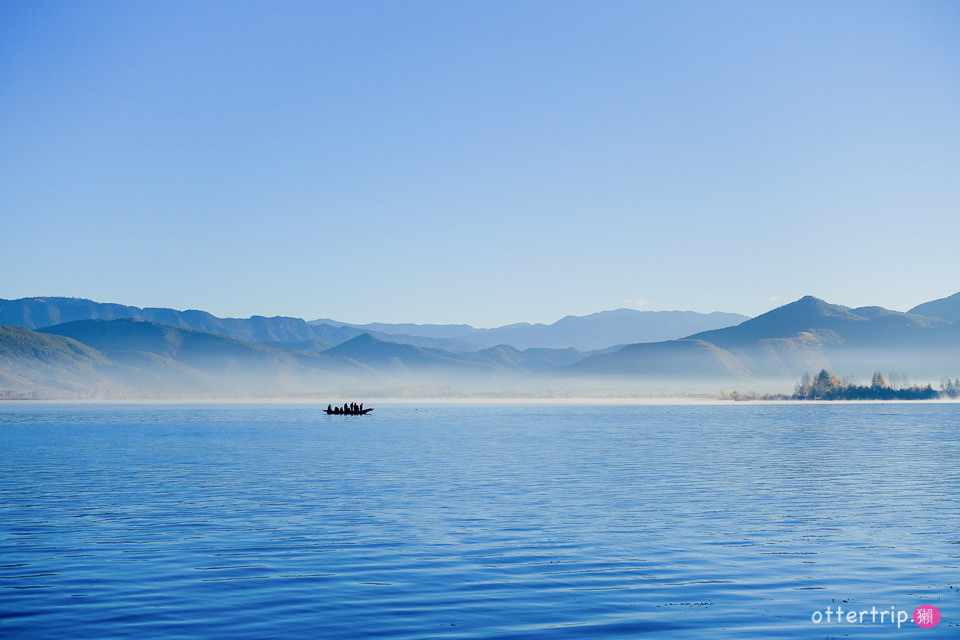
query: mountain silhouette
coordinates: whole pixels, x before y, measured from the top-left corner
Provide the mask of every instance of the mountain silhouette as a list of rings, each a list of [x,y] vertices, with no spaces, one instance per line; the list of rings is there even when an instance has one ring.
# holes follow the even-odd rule
[[[94,348],[109,356],[116,353],[145,352],[164,357],[198,369],[209,370],[232,370],[295,365],[296,361],[292,356],[282,351],[212,333],[132,319],[113,320],[88,320],[71,322],[41,329],[40,332],[68,337]]]
[[[114,383],[104,370],[112,364],[103,354],[88,346],[66,337],[42,334],[20,327],[0,326],[0,397],[69,397],[90,395],[99,391],[108,393],[122,391],[122,385]]]
[[[668,375],[696,378],[715,376],[719,379],[741,377],[757,380],[784,380],[797,377],[804,371],[815,371],[826,367],[859,376],[869,376],[873,370],[895,368],[926,376],[956,375],[951,372],[960,367],[960,329],[945,320],[873,307],[851,308],[829,303],[813,296],[807,296],[731,327],[697,333],[682,340],[650,344],[628,345],[612,353],[592,357],[571,366],[571,371],[595,373],[609,372],[628,376],[652,378]]]
[[[960,321],[960,292],[950,296],[921,304],[911,309],[909,313],[937,318],[955,323]]]
[[[102,320],[131,319],[202,331],[236,339],[283,348],[287,345],[300,345],[313,341],[335,345],[367,332],[343,323],[308,323],[301,318],[253,316],[247,319],[221,318],[204,311],[193,310],[181,311],[165,308],[147,308],[91,301],[86,299],[58,297],[36,297],[13,300],[0,300],[0,325],[38,329],[78,320]],[[437,348],[476,350],[477,345],[458,340],[433,337],[396,334],[389,337],[390,341]]]
[[[36,330],[18,326],[0,327],[0,397],[274,397],[376,389],[386,395],[433,388],[447,395],[462,393],[543,393],[545,389],[561,389],[565,393],[632,393],[652,385],[668,390],[760,384],[791,386],[801,374],[827,368],[838,374],[868,379],[876,369],[935,382],[944,377],[960,377],[960,323],[927,314],[947,315],[957,295],[921,305],[906,313],[873,306],[850,308],[807,296],[732,326],[702,331],[680,339],[634,343],[586,353],[574,348],[520,348],[506,343],[468,351],[410,344],[392,335],[367,333],[349,325],[311,325],[295,319],[254,317],[234,324],[206,313],[157,311],[159,315],[177,323],[210,324],[219,331],[234,330],[257,340],[236,338],[213,332],[133,318],[74,320]],[[34,325],[83,314],[121,315],[151,310],[72,299],[30,299],[0,302],[0,316]],[[616,317],[629,324],[634,315],[611,312],[590,318],[600,328]],[[444,337],[401,334],[418,340],[463,344],[450,330]],[[583,318],[571,318],[567,323],[580,330]],[[538,325],[514,326],[501,329],[522,331]],[[300,335],[306,326],[306,340],[285,340]],[[403,330],[418,332],[417,326],[403,325]]]
[[[882,338],[899,342],[910,340],[912,336],[929,329],[941,329],[950,325],[947,321],[884,309],[880,307],[865,307],[854,309],[830,303],[812,296],[805,296],[799,300],[772,310],[732,327],[697,333],[688,337],[706,341],[721,347],[732,347],[753,344],[761,340],[794,338],[805,332],[812,332],[816,335],[827,336],[832,334],[842,341],[857,344],[874,342]]]
[[[626,376],[633,377],[683,379],[723,379],[749,376],[749,370],[735,357],[723,349],[703,340],[693,339],[627,345],[614,352],[590,356],[568,368],[574,373],[612,377]]]
[[[396,324],[374,323],[363,325],[348,325],[331,320],[317,320],[312,323],[342,326],[351,326],[357,329],[387,335],[386,339],[397,341],[391,336],[402,335],[409,339],[414,336],[461,342],[457,350],[476,350],[506,344],[523,351],[532,348],[574,348],[580,351],[602,350],[617,345],[642,342],[652,342],[680,338],[695,332],[734,325],[749,318],[738,314],[716,312],[705,314],[688,311],[641,311],[630,309],[619,309],[582,316],[567,316],[552,324],[517,323],[495,328],[475,328],[469,325]],[[449,343],[434,345],[450,348]]]

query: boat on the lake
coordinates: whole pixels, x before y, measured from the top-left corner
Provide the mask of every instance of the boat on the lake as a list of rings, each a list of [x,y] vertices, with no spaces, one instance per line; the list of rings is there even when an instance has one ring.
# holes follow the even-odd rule
[[[374,410],[371,408],[364,408],[362,402],[361,404],[353,403],[347,403],[342,406],[334,407],[328,403],[328,407],[323,411],[329,415],[365,415]]]

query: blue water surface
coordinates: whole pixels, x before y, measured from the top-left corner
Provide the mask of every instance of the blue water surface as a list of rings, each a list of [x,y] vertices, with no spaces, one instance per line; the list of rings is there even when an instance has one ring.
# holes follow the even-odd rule
[[[379,406],[369,417],[325,416],[313,405],[109,405],[0,403],[0,638],[460,639],[527,638],[956,638],[960,632],[960,404],[768,404],[600,406]],[[813,623],[813,614],[840,606],[846,612],[876,609],[890,616],[884,621]],[[926,602],[939,608],[944,618],[934,630],[889,620]]]

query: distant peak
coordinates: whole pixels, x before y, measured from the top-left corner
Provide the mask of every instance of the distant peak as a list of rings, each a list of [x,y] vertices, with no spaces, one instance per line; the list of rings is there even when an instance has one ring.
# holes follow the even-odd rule
[[[370,344],[384,342],[378,339],[369,333],[362,333],[348,341],[357,344],[362,344],[366,343]]]
[[[807,295],[794,302],[783,305],[777,309],[795,311],[799,310],[812,311],[829,315],[833,315],[838,313],[843,314],[849,313],[849,309],[840,305],[835,305],[815,296]]]
[[[498,352],[521,353],[521,351],[511,345],[507,344],[500,344],[493,347],[483,350],[485,351],[494,352]]]

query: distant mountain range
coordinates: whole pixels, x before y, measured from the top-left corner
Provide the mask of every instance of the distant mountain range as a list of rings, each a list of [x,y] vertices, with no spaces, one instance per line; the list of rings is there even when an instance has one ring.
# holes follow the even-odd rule
[[[324,325],[311,325],[299,318],[254,316],[248,319],[219,318],[207,312],[194,310],[181,311],[163,308],[145,308],[73,298],[55,297],[37,297],[12,300],[0,300],[0,325],[38,329],[74,321],[132,319],[203,331],[250,342],[263,343],[320,342],[330,347],[364,332],[347,327]]]
[[[688,311],[641,311],[629,309],[618,309],[578,317],[570,315],[552,324],[518,323],[490,329],[476,328],[469,325],[429,325],[376,323],[361,325],[352,325],[329,320],[313,320],[310,325],[349,327],[363,331],[384,334],[390,336],[427,337],[436,339],[457,340],[483,348],[509,344],[517,349],[540,348],[575,348],[582,351],[601,350],[612,346],[641,342],[654,342],[679,338],[698,332],[735,325],[749,318],[740,314],[717,312],[706,314]]]
[[[746,315],[716,312],[708,314],[685,311],[640,311],[625,309],[603,312],[581,317],[568,316],[551,325],[520,323],[492,329],[476,329],[468,325],[367,324],[355,325],[333,320],[316,320],[309,322],[299,318],[254,316],[248,319],[219,318],[207,312],[194,310],[182,311],[164,308],[142,308],[75,298],[53,297],[35,297],[12,300],[0,300],[0,325],[38,329],[77,320],[100,320],[133,319],[198,330],[246,341],[275,346],[299,343],[310,349],[331,347],[362,334],[370,334],[384,341],[457,351],[475,351],[504,344],[520,349],[535,348],[575,348],[583,351],[604,349],[623,344],[679,338],[694,332],[730,326],[746,320]]]
[[[960,374],[960,325],[944,319],[892,311],[878,307],[848,308],[808,296],[735,326],[697,333],[681,340],[627,346],[612,353],[590,356],[572,366],[577,370],[591,375],[645,378],[657,377],[729,379],[740,377],[782,382],[794,378],[804,371],[816,371],[823,368],[868,378],[873,370],[908,372],[911,376],[932,380]]]
[[[948,297],[921,304],[909,310],[909,313],[914,314],[934,317],[952,322],[956,322],[960,321],[960,292]]]
[[[920,382],[960,376],[960,293],[901,313],[877,307],[848,308],[808,296],[751,319],[733,315],[620,310],[564,319],[551,325],[518,324],[494,329],[476,329],[467,325],[350,325],[330,320],[308,322],[293,318],[221,319],[204,312],[146,309],[67,298],[0,299],[0,373],[0,397],[325,397],[508,395],[540,396],[707,392],[736,387],[789,387],[804,372],[827,368],[838,374],[868,379],[874,370],[898,373]],[[665,335],[669,338],[646,340],[611,347],[632,335]],[[608,345],[605,349],[585,351],[575,346]]]

